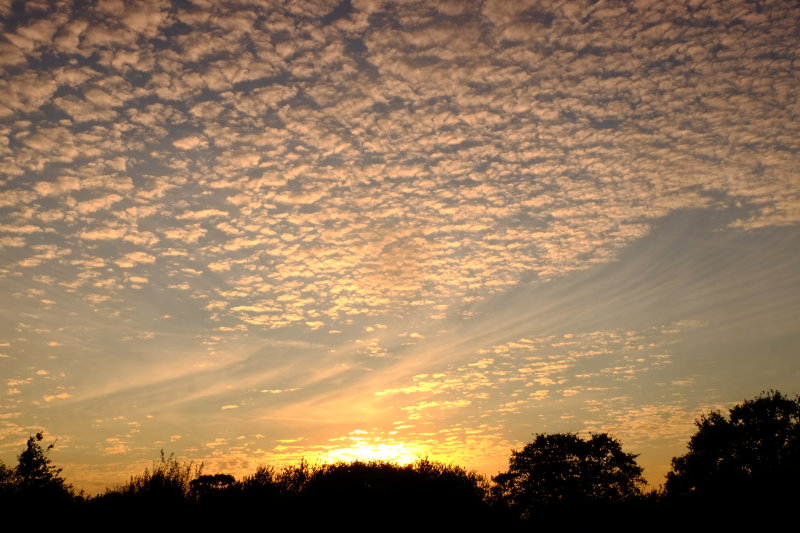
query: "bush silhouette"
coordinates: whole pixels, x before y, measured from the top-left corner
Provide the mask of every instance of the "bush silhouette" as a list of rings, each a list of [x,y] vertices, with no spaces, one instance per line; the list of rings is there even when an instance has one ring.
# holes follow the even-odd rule
[[[121,498],[134,499],[141,503],[149,503],[165,505],[172,505],[186,502],[190,499],[191,483],[201,476],[203,465],[195,466],[192,462],[186,463],[181,463],[171,454],[167,457],[162,449],[160,460],[153,462],[152,469],[146,469],[142,475],[132,476],[128,483],[119,488],[108,490],[106,495],[111,499]]]
[[[423,460],[413,464],[402,466],[390,462],[378,461],[325,464],[314,468],[302,491],[301,498],[303,508],[314,509],[328,520],[364,527],[391,524],[435,524],[477,523],[485,518],[487,507],[485,499],[486,484],[482,477],[461,468]]]

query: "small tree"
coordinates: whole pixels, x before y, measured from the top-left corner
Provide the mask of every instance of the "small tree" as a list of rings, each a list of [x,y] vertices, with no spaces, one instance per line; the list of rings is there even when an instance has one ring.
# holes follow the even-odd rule
[[[642,476],[642,468],[637,465],[634,454],[623,452],[619,442],[605,433],[595,434],[585,440],[572,433],[536,434],[533,442],[529,443],[520,451],[513,451],[509,463],[509,470],[494,477],[499,497],[523,519],[530,519],[538,512],[550,512],[568,507],[627,502],[641,496],[645,482]]]
[[[43,433],[39,432],[34,436],[29,437],[26,448],[18,457],[18,464],[13,472],[12,480],[17,492],[24,497],[41,496],[50,498],[67,499],[72,496],[72,488],[60,475],[62,469],[53,465],[51,460],[48,456],[49,451],[55,447],[55,441],[44,450],[40,443],[44,438]]]
[[[231,498],[234,492],[239,488],[234,476],[227,474],[220,473],[212,475],[201,475],[190,482],[190,490],[194,498],[201,502],[206,502],[220,500],[226,498]]]
[[[13,493],[15,489],[15,485],[16,481],[15,476],[15,470],[9,467],[0,460],[0,497]]]

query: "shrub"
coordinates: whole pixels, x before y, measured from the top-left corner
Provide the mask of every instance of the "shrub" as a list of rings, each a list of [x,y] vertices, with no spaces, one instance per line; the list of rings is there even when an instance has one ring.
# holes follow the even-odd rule
[[[121,487],[108,491],[110,493],[142,500],[167,504],[189,501],[192,482],[201,476],[203,464],[196,466],[191,461],[187,463],[181,463],[171,454],[167,457],[162,449],[159,462],[154,461],[152,469],[146,469],[142,475],[131,477],[130,481]]]

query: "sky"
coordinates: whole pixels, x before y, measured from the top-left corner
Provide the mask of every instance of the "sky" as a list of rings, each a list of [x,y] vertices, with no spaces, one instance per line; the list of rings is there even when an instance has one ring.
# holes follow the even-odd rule
[[[493,475],[506,468],[510,454],[541,432],[611,433],[637,458],[652,486],[662,483],[672,457],[683,454],[695,419],[711,409],[726,409],[767,389],[800,394],[800,5],[787,1],[403,1],[351,0],[0,1],[0,459],[13,465],[29,434],[43,430],[66,480],[93,493],[122,482],[165,453],[204,464],[206,473],[251,474],[258,465],[361,459],[410,461],[423,456]]]

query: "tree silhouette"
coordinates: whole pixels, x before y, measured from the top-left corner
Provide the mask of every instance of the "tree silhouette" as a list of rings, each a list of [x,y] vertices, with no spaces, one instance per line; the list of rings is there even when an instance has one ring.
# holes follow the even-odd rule
[[[45,505],[50,509],[57,508],[61,511],[78,500],[73,492],[72,488],[60,475],[62,469],[53,465],[48,453],[56,444],[51,444],[44,449],[40,443],[44,438],[43,432],[38,432],[34,436],[30,436],[27,442],[26,447],[18,456],[18,463],[14,469],[0,462],[0,501],[10,509],[20,511],[24,509],[35,510]]]
[[[15,470],[9,467],[0,460],[0,498],[5,498],[14,493],[16,489],[16,481]]]
[[[800,473],[800,397],[791,399],[776,391],[769,391],[735,406],[729,410],[728,419],[717,411],[702,415],[695,423],[698,429],[688,442],[688,453],[672,459],[672,470],[667,476],[666,491],[669,497],[687,497],[703,500],[746,501],[750,504],[783,501],[800,495],[796,484]]]
[[[63,499],[71,496],[71,488],[60,475],[62,469],[53,465],[47,453],[55,447],[55,442],[43,449],[40,443],[44,438],[43,433],[39,432],[34,436],[30,436],[27,442],[26,448],[18,457],[18,464],[14,473],[17,489],[24,495],[30,497],[35,495]]]
[[[303,507],[316,510],[325,523],[333,522],[358,528],[377,525],[391,515],[393,527],[425,524],[428,528],[432,526],[476,525],[486,520],[485,484],[481,476],[461,468],[422,459],[411,465],[400,465],[384,461],[337,463],[321,465],[313,469],[300,495]]]
[[[605,433],[595,434],[585,440],[572,433],[536,434],[534,440],[519,451],[513,451],[509,463],[509,470],[494,477],[500,499],[504,502],[523,519],[529,519],[538,513],[562,512],[566,508],[584,507],[590,505],[597,507],[626,502],[641,496],[645,482],[642,476],[642,468],[636,464],[636,455],[623,452],[619,442]]]
[[[191,496],[199,502],[205,505],[225,503],[232,501],[239,496],[239,490],[240,486],[232,475],[219,473],[212,475],[201,475],[190,482],[190,486]]]

